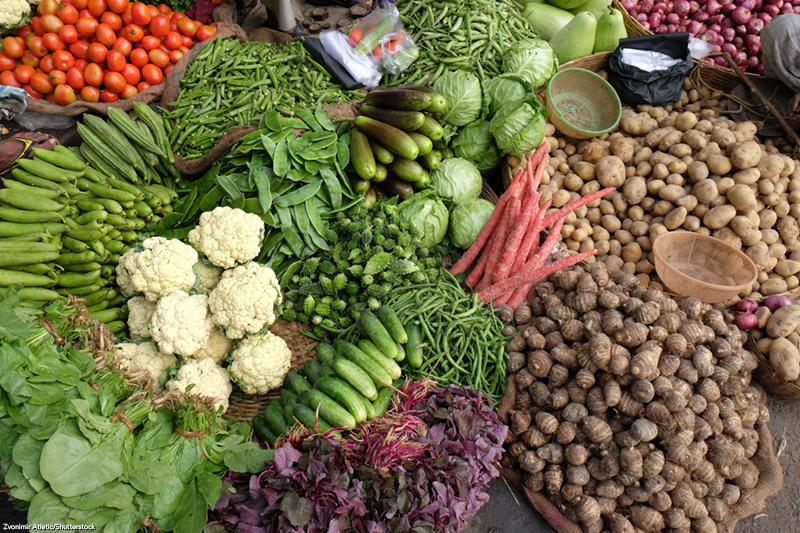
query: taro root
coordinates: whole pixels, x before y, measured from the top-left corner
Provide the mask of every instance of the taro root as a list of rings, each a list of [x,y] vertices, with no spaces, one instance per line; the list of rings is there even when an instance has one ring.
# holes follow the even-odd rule
[[[550,494],[556,494],[559,492],[564,480],[561,467],[557,465],[550,465],[545,469],[544,476],[545,487]]]
[[[508,360],[506,364],[507,370],[510,374],[514,374],[526,366],[526,358],[524,354],[520,352],[510,352],[508,358]]]
[[[527,324],[530,320],[532,315],[531,308],[523,304],[518,307],[514,312],[513,316],[513,320],[519,325]]]
[[[506,304],[499,304],[495,309],[495,314],[502,322],[507,324],[511,322],[514,318],[514,311],[511,307]]]
[[[661,513],[650,507],[644,506],[632,506],[630,510],[630,515],[632,523],[646,533],[659,532],[664,529],[664,519]]]
[[[549,413],[545,412],[540,412],[536,414],[535,421],[537,428],[543,433],[547,435],[555,434],[558,429],[559,423],[556,417]]]
[[[529,354],[527,362],[527,369],[530,374],[537,378],[547,378],[553,365],[553,359],[545,350],[537,350]],[[510,355],[508,359],[512,359]]]
[[[524,433],[530,427],[532,419],[531,414],[525,410],[515,410],[510,413],[510,431],[514,436]]]
[[[544,407],[551,403],[552,399],[552,395],[547,385],[542,382],[536,381],[538,382],[533,383],[529,389],[530,396],[534,404],[538,407]]]
[[[588,389],[592,387],[595,383],[595,374],[591,371],[586,368],[581,368],[577,373],[575,379],[576,383],[583,389]]]
[[[535,452],[529,450],[519,456],[519,464],[522,469],[528,472],[534,473],[542,471],[546,465],[546,461],[538,456]]]
[[[643,304],[635,309],[632,316],[636,321],[646,325],[650,325],[657,321],[660,316],[661,310],[660,306],[658,302],[651,301]]]

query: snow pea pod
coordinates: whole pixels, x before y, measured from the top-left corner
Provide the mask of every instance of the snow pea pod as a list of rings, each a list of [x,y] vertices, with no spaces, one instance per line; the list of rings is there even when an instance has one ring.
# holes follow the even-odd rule
[[[300,204],[313,197],[319,190],[323,182],[318,180],[277,198],[272,203],[277,207],[288,207]]]

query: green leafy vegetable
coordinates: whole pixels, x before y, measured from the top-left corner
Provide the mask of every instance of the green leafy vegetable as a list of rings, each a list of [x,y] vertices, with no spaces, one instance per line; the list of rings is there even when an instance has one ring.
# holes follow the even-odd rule
[[[431,174],[431,183],[432,187],[440,197],[448,199],[457,204],[478,197],[483,183],[480,172],[474,164],[464,158],[451,158],[443,161]]]
[[[461,128],[456,136],[450,143],[456,157],[468,160],[474,164],[479,171],[486,172],[495,168],[500,163],[501,155],[493,137],[489,131],[489,122],[481,120]]]
[[[495,137],[498,147],[505,153],[520,157],[539,146],[544,138],[545,130],[545,119],[547,115],[547,110],[535,97],[519,102],[510,102],[502,105],[490,122],[490,131]]]
[[[503,73],[518,75],[533,85],[534,89],[538,90],[544,86],[558,69],[558,61],[552,48],[547,41],[540,39],[529,39],[515,42],[503,57]]]
[[[449,220],[449,212],[443,203],[435,196],[434,191],[429,190],[415,194],[400,204],[397,214],[399,221],[405,223],[414,228],[421,236],[421,245],[430,248],[442,242],[446,234]]]
[[[452,211],[450,221],[450,229],[453,244],[463,249],[469,248],[475,241],[479,234],[490,218],[495,206],[488,201],[480,198],[468,200],[460,204]]]
[[[480,81],[475,75],[462,71],[446,72],[434,82],[433,89],[445,98],[447,106],[440,116],[442,122],[456,126],[463,126],[472,122],[485,115],[488,109],[488,99],[485,100]]]
[[[523,100],[529,96],[534,90],[530,82],[518,75],[504,74],[490,80],[484,84],[484,90],[490,99],[489,110],[489,118],[491,118],[503,104],[510,102],[514,102]]]

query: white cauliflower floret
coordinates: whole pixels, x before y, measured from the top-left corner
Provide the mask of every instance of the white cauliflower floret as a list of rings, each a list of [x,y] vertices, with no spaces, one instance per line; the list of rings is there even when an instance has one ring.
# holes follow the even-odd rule
[[[215,327],[208,312],[208,297],[204,295],[190,295],[182,291],[176,291],[159,300],[150,321],[150,330],[153,340],[157,342],[161,351],[168,354],[176,353],[186,357],[190,357],[205,345]]]
[[[153,301],[175,290],[190,289],[195,285],[197,277],[193,267],[198,261],[198,253],[190,246],[176,239],[169,240],[162,237],[151,237],[142,242],[143,250],[133,254],[124,261],[124,267],[130,273],[132,286],[137,291],[143,293],[148,300]],[[119,263],[123,264],[122,257]]]
[[[209,305],[214,323],[227,328],[226,335],[233,339],[241,338],[247,333],[256,333],[275,322],[275,306],[283,302],[279,284],[273,269],[254,263],[250,263],[224,272],[222,278],[209,297]]]
[[[196,288],[207,292],[214,288],[219,281],[222,273],[222,268],[207,264],[201,257],[194,266],[197,276],[197,281]]]
[[[233,360],[230,369],[233,378],[247,394],[264,394],[281,386],[291,366],[292,353],[283,339],[269,332],[262,335],[251,335],[244,338],[233,352],[232,356]]]
[[[215,328],[206,342],[198,351],[191,356],[195,359],[211,358],[215,363],[220,363],[225,360],[234,342],[226,336],[220,329]]]
[[[156,308],[156,303],[152,302],[141,296],[136,296],[129,299],[127,303],[129,314],[127,323],[130,331],[131,340],[138,342],[145,338],[152,337],[149,327],[150,320]]]
[[[130,272],[126,266],[126,262],[136,253],[135,249],[131,248],[120,257],[116,270],[116,283],[120,289],[120,293],[124,296],[129,297],[137,293],[133,285]]]
[[[185,393],[188,386],[195,385],[188,391],[188,395],[212,398],[216,410],[222,405],[222,412],[226,411],[228,407],[228,399],[233,389],[228,370],[219,366],[210,358],[199,360],[191,360],[179,368],[177,375],[177,379],[169,381],[166,386],[168,390],[177,390]]]
[[[264,223],[258,215],[246,212],[240,209],[225,206],[216,208],[212,211],[205,212],[200,216],[199,225],[188,234],[189,242],[209,258],[212,264],[225,268],[232,268],[238,263],[244,263],[255,258],[260,253],[260,245],[264,232]]]
[[[26,23],[31,12],[30,5],[28,0],[4,0],[0,5],[0,30],[14,30]]]
[[[161,353],[151,341],[142,344],[128,343],[117,344],[113,347],[114,359],[121,370],[147,370],[154,381],[154,391],[158,392],[162,391],[167,378],[167,370],[179,362],[175,356]]]

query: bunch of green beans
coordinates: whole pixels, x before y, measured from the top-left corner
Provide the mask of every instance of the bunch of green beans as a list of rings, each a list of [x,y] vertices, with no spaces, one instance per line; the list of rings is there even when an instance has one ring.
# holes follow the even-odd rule
[[[539,37],[519,12],[519,8],[510,0],[439,0],[431,2],[417,2],[410,0],[400,0],[398,4],[400,20],[420,51],[419,58],[406,70],[388,79],[387,84],[391,86],[412,83],[432,82],[445,72],[468,67],[473,68],[480,79],[485,80],[500,74],[504,54],[512,44],[521,40]]]
[[[360,93],[346,91],[332,82],[326,70],[313,60],[299,39],[280,45],[258,41],[244,42],[234,39],[215,39],[208,44],[192,62],[181,82],[181,90],[176,101],[171,104],[172,109],[162,115],[171,123],[168,127],[169,140],[176,153],[185,159],[197,159],[206,156],[226,132],[235,127],[245,125],[258,125],[261,118],[267,111],[275,110],[286,116],[294,116],[293,109],[298,106],[313,110],[319,104],[334,103],[360,97]]]

